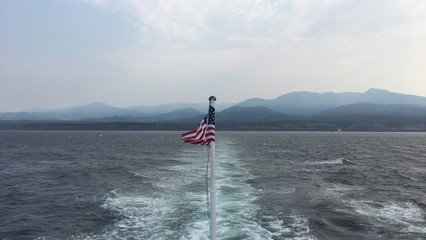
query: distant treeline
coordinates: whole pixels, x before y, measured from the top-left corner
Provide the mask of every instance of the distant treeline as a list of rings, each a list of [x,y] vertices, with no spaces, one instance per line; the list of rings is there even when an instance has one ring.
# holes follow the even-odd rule
[[[426,123],[419,122],[391,121],[393,120],[383,121],[327,121],[303,120],[282,121],[254,122],[230,121],[216,122],[216,129],[220,131],[372,131],[385,131],[398,132],[403,131],[412,132],[417,131],[421,132],[426,131]],[[103,122],[81,121],[0,121],[0,130],[44,130],[81,131],[100,130],[105,131],[109,130],[114,131],[187,131],[197,128],[198,121],[173,121],[148,123],[126,122]]]

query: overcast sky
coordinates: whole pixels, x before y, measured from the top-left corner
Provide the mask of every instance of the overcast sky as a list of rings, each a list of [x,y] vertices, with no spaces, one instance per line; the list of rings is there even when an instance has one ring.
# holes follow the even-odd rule
[[[363,92],[370,88],[380,88],[398,92],[426,96],[426,1],[421,0],[246,0],[12,0],[0,0],[0,112],[26,110],[33,108],[60,108],[100,101],[121,107],[125,106],[179,102],[205,102],[212,93],[222,102],[237,102],[251,97],[274,98],[285,93],[304,90],[318,92]]]

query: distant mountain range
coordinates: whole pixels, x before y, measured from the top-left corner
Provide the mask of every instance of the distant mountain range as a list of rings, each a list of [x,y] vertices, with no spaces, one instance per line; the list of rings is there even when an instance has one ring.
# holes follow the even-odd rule
[[[391,123],[398,121],[408,124],[414,123],[426,126],[426,97],[403,94],[377,89],[370,89],[363,93],[354,92],[342,93],[332,93],[294,92],[282,95],[274,99],[251,98],[236,104],[217,104],[217,124],[228,125],[237,128],[244,125],[254,128],[258,126],[274,126],[278,128],[285,126],[304,126],[308,124],[333,125],[329,128],[337,126],[336,122],[349,122],[383,124]],[[107,104],[98,102],[86,105],[57,110],[47,110],[27,112],[0,113],[0,120],[55,121],[77,121],[129,123],[153,123],[157,122],[182,123],[187,120],[192,122],[207,114],[207,104],[194,104],[182,103],[147,106],[139,106],[123,108],[114,107]]]
[[[352,92],[344,93],[335,93],[329,92],[323,93],[301,92],[294,92],[280,96],[272,100],[269,100],[257,98],[248,99],[238,104],[238,106],[244,107],[263,106],[280,113],[283,113],[293,115],[308,115],[317,114],[325,110],[351,104],[364,103],[368,103],[384,105],[391,104],[415,105],[426,106],[426,97],[425,97],[396,93],[378,89],[370,89],[363,93]]]
[[[207,103],[201,104],[177,103],[173,104],[137,106],[122,108],[114,107],[105,103],[99,102],[63,109],[51,110],[46,110],[27,112],[14,112],[0,113],[0,120],[23,120],[56,121],[78,121],[82,120],[97,121],[114,121],[149,122],[158,121],[175,120],[194,117],[195,116],[201,116],[203,112],[207,112],[208,108]],[[217,106],[218,112],[235,104],[223,103],[219,103]]]

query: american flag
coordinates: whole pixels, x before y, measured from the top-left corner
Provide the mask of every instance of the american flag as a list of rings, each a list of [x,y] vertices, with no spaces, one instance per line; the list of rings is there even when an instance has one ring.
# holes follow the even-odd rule
[[[211,142],[215,142],[215,108],[211,106],[209,106],[209,111],[207,116],[202,119],[198,128],[198,129],[184,133],[182,134],[182,138],[185,143],[190,143],[198,145],[205,145],[209,146]]]

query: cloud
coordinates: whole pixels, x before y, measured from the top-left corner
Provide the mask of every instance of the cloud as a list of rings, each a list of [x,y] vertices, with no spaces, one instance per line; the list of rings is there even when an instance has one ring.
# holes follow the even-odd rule
[[[89,101],[105,101],[122,105],[184,101],[198,101],[213,93],[218,95],[222,101],[235,102],[250,97],[272,98],[286,92],[302,90],[315,91],[363,91],[372,87],[422,95],[426,95],[426,67],[426,0],[254,0],[78,0],[53,0],[44,1],[4,1],[4,8],[9,14],[3,16],[3,37],[0,43],[0,89],[8,89],[1,94],[2,109],[13,108],[11,103],[23,101],[28,105],[64,104],[65,98],[68,105],[80,98],[79,105]],[[30,4],[32,8],[22,8],[22,4]],[[80,93],[78,99],[70,88]],[[202,90],[194,91],[194,86]]]
[[[98,7],[108,7],[109,5],[110,0],[79,0],[81,1],[89,3],[94,5]]]
[[[304,24],[294,24],[295,15],[299,13],[298,9],[294,12],[286,10],[287,7],[294,8],[300,7],[291,3],[293,1],[272,1],[248,0],[228,1],[224,0],[210,1],[189,0],[185,1],[177,0],[149,0],[145,1],[133,0],[83,0],[91,3],[96,6],[101,7],[118,14],[123,14],[130,18],[135,26],[140,30],[142,37],[146,42],[147,38],[152,43],[158,41],[163,42],[178,41],[180,40],[186,43],[192,43],[196,41],[205,41],[210,37],[222,38],[226,40],[232,40],[236,38],[246,39],[259,35],[275,35],[287,32],[289,34],[300,31],[300,27]],[[286,29],[276,32],[276,27],[282,27],[287,25]]]
[[[115,52],[111,59],[119,59],[130,68],[133,75],[142,79],[156,79],[168,86],[187,88],[201,79],[213,79],[229,86],[225,89],[239,89],[238,93],[230,94],[229,101],[255,96],[273,97],[288,91],[304,90],[317,91],[363,91],[370,87],[386,88],[397,91],[402,90],[419,93],[419,87],[425,87],[423,81],[425,60],[426,24],[426,2],[419,0],[379,0],[375,1],[335,0],[275,0],[238,0],[232,1],[168,0],[148,1],[128,0],[93,0],[93,4],[113,13],[127,17],[140,33],[142,47]]]
[[[173,47],[180,40],[179,46],[190,44],[198,41],[207,42],[209,38],[220,39],[227,41],[245,42],[255,46],[275,44],[280,41],[296,39],[303,37],[319,37],[323,38],[339,35],[349,35],[353,36],[387,30],[420,20],[424,21],[425,2],[420,0],[395,1],[385,0],[372,1],[302,0],[295,1],[289,0],[237,0],[233,1],[223,0],[209,1],[187,0],[83,0],[118,14],[125,14],[141,32],[141,37],[145,43],[151,44],[158,43],[162,46],[169,44]]]

